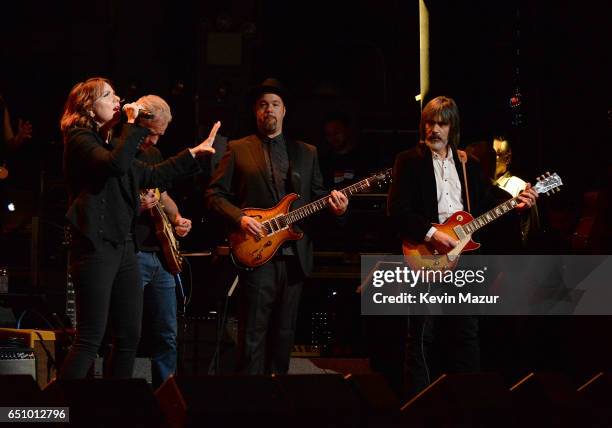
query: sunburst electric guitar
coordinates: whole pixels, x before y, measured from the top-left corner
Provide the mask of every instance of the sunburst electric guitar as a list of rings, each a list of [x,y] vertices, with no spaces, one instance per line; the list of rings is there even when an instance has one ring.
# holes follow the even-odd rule
[[[432,224],[435,228],[447,234],[458,241],[458,245],[446,254],[440,254],[430,242],[416,243],[409,240],[403,240],[403,252],[407,264],[413,269],[447,270],[456,267],[460,253],[478,249],[481,245],[472,240],[472,234],[498,218],[511,211],[519,205],[520,201],[516,197],[506,201],[476,218],[464,211],[458,211],[453,214],[442,224]],[[532,187],[540,194],[547,194],[560,191],[559,187],[563,184],[561,179],[556,173],[552,174],[548,173],[537,178],[537,183]]]
[[[160,194],[159,189],[155,189],[156,198],[159,200],[154,207],[148,210],[154,224],[155,228],[156,237],[161,247],[166,268],[171,274],[176,275],[182,271],[182,265],[183,261],[180,253],[178,240],[176,239],[172,225],[166,214],[160,201]],[[146,191],[141,193],[141,198],[146,195]]]
[[[246,208],[242,210],[245,215],[255,218],[263,224],[264,236],[256,237],[239,229],[229,234],[229,239],[232,256],[239,266],[250,268],[261,266],[271,259],[282,244],[289,240],[300,240],[304,233],[294,231],[293,225],[320,211],[329,205],[329,195],[289,212],[291,204],[300,197],[296,193],[287,194],[276,206],[268,209]],[[362,192],[390,179],[392,170],[390,168],[340,190],[347,198],[356,193]]]

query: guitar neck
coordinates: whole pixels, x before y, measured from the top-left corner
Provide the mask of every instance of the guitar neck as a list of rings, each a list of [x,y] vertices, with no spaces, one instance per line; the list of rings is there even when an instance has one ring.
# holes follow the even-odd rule
[[[164,206],[158,201],[152,209],[155,209],[164,221],[165,225],[166,224],[170,223],[169,219],[165,211],[164,210]]]
[[[500,204],[494,208],[486,212],[463,226],[463,228],[466,234],[471,234],[477,231],[483,227],[488,224],[511,211],[519,205],[518,197],[515,197],[504,202]]]
[[[294,210],[286,214],[284,217],[288,225],[295,223],[326,208],[329,204],[329,197],[325,196],[315,201]],[[372,186],[372,177],[370,177],[339,190],[340,193],[344,194],[347,198],[356,193],[364,191]]]
[[[71,327],[77,327],[76,312],[76,301],[75,296],[74,285],[70,273],[67,274],[66,295],[66,305],[65,309],[66,315],[70,321]]]

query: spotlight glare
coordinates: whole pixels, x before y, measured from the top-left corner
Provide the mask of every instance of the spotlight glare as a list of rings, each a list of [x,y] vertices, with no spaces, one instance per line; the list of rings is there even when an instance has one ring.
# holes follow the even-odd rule
[[[12,202],[7,205],[7,209],[11,212],[14,212],[15,210],[15,206]]]

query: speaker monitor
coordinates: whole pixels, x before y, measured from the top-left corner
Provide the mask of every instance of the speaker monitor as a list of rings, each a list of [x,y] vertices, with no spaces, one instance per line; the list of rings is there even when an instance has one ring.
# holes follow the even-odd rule
[[[66,406],[70,408],[70,420],[71,426],[87,427],[103,427],[116,428],[121,426],[140,427],[160,427],[162,422],[162,415],[149,384],[143,379],[81,379],[77,380],[57,380],[48,385],[43,391],[43,398],[48,406]]]
[[[226,427],[267,426],[272,422],[276,425],[292,426],[293,422],[290,418],[290,412],[286,401],[281,394],[272,376],[262,376],[216,375],[214,376],[188,377],[170,377],[156,392],[156,397],[169,426],[173,428],[183,427],[220,426]]]
[[[433,427],[442,426],[512,426],[510,394],[500,375],[487,373],[475,373],[473,374],[443,374],[430,385],[406,403],[401,409],[401,418],[406,425],[415,426],[429,426]]]
[[[399,416],[400,402],[386,380],[381,374],[375,373],[371,374],[349,374],[344,377],[349,385],[356,393],[360,402],[360,418],[363,426],[370,426],[385,427],[398,426],[399,422]]]
[[[585,403],[585,411],[589,413],[592,417],[592,426],[612,426],[612,407],[610,404],[610,397],[612,397],[612,374],[600,372],[593,376],[586,383],[579,387],[577,391],[582,403]]]
[[[544,425],[564,427],[569,426],[586,426],[582,421],[586,415],[581,412],[581,399],[576,391],[567,378],[559,373],[536,373],[532,372],[511,387],[512,401],[521,425]]]
[[[334,374],[324,374],[322,375],[288,375],[275,377],[282,394],[287,400],[294,414],[297,426],[306,427],[319,426],[323,423],[336,427],[350,427],[357,426],[359,422],[360,402],[355,390],[345,380],[342,375]]]

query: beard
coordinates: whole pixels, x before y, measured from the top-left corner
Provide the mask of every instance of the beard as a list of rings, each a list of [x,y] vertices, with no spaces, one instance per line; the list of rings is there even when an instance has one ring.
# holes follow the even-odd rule
[[[434,152],[438,152],[442,150],[447,146],[448,142],[441,139],[426,139],[425,142],[428,147]]]
[[[272,116],[267,116],[263,121],[261,124],[261,130],[268,134],[273,133],[277,130],[277,125],[278,123],[276,117]]]

